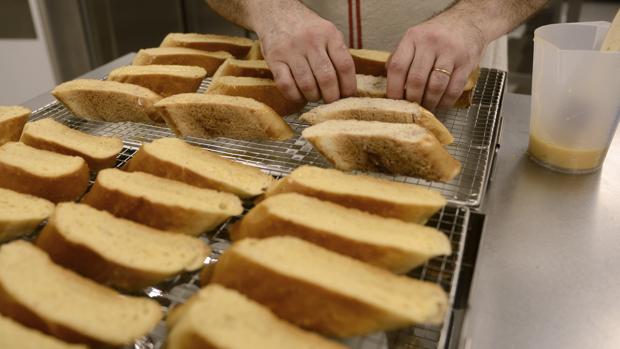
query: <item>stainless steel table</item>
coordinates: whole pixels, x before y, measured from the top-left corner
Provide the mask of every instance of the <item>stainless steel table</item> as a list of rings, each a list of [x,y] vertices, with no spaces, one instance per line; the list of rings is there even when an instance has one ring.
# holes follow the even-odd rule
[[[470,296],[470,307],[465,320],[460,347],[476,349],[521,348],[620,348],[620,132],[617,132],[602,171],[590,175],[572,176],[555,173],[540,167],[527,158],[530,96],[506,94],[503,105],[504,128],[493,181],[482,210],[487,216],[479,249]]]

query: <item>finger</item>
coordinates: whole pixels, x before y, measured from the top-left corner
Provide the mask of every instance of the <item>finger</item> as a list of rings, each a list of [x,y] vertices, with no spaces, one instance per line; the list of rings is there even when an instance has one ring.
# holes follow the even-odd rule
[[[282,62],[272,62],[268,64],[270,69],[272,72],[277,87],[284,96],[286,98],[293,101],[300,102],[304,101],[304,98],[302,94],[299,90],[296,84],[288,65]]]
[[[462,93],[468,78],[468,73],[470,69],[461,66],[455,69],[453,73],[447,88],[446,89],[443,96],[438,104],[438,108],[449,108],[453,106]]]
[[[328,41],[328,53],[332,63],[336,70],[339,85],[340,97],[346,97],[353,96],[357,91],[354,62],[349,52],[344,44],[341,40],[332,40],[334,39]]]
[[[394,52],[391,56],[387,64],[387,97],[394,99],[402,99],[404,95],[404,90],[408,72],[410,71],[411,64],[414,59],[415,48],[414,43],[404,38],[403,38]]]
[[[434,66],[431,70],[424,94],[422,105],[429,110],[434,110],[443,96],[446,89],[451,79],[454,67],[454,64],[452,60],[444,54],[439,56],[435,62]]]
[[[423,98],[429,75],[435,59],[435,55],[433,51],[422,49],[418,49],[415,54],[411,67],[407,76],[406,86],[406,99],[412,102],[421,103]]]
[[[298,88],[307,100],[315,102],[320,100],[320,92],[308,61],[305,57],[301,56],[294,57],[288,62],[293,76]]]
[[[320,90],[322,98],[325,103],[330,103],[340,99],[340,94],[337,74],[327,53],[325,50],[313,50],[309,52],[308,61]]]

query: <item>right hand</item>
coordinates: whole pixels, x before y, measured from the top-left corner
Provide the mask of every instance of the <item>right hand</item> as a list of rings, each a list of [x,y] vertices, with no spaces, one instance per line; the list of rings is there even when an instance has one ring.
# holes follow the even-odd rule
[[[269,16],[256,30],[261,42],[263,55],[273,74],[277,86],[286,98],[296,101],[317,101],[322,98],[324,102],[330,103],[344,97],[352,96],[356,90],[356,84],[354,64],[341,33],[334,24],[320,17],[308,9],[303,9],[285,13],[280,16]],[[277,17],[279,20],[269,20]]]

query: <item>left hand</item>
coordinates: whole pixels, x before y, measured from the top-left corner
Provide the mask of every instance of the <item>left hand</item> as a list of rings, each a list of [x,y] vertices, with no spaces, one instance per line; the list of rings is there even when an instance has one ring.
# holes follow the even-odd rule
[[[486,43],[481,31],[475,24],[452,16],[444,16],[440,15],[413,27],[409,28],[390,58],[387,64],[387,98],[399,99],[405,98],[410,101],[419,103],[429,110],[451,107],[461,94],[471,72],[478,65]]]

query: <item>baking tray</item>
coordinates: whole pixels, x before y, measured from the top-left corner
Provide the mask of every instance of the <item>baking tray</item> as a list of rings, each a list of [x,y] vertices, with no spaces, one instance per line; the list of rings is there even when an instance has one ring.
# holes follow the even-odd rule
[[[437,117],[445,124],[454,137],[455,142],[447,147],[449,153],[462,163],[461,173],[449,183],[433,182],[411,177],[369,173],[372,175],[397,181],[420,185],[440,191],[451,203],[476,208],[480,205],[485,194],[498,135],[499,115],[506,75],[503,71],[483,68],[474,93],[472,106],[464,109],[453,109],[438,113]],[[260,168],[273,175],[280,176],[286,175],[299,166],[307,164],[322,167],[332,167],[330,163],[299,135],[308,125],[298,119],[299,113],[285,118],[295,132],[295,137],[286,141],[243,141],[224,138],[204,139],[189,137],[184,138],[189,142],[208,149],[226,157]],[[174,136],[173,132],[166,127],[131,122],[111,123],[87,121],[76,118],[60,103],[54,102],[33,112],[32,120],[51,117],[75,128],[98,135],[114,135],[122,137],[127,145],[138,146],[143,142],[149,142],[157,138]],[[199,90],[200,93],[207,88],[210,82],[209,78],[204,80]],[[315,107],[317,103],[309,103],[302,112]]]

